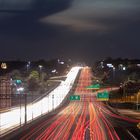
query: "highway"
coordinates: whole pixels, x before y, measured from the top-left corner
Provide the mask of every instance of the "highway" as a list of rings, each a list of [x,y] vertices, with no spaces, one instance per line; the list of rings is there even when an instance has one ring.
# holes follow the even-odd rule
[[[138,138],[140,130],[137,129],[136,126],[140,121],[140,120],[136,120],[131,118],[128,118],[122,115],[117,113],[114,109],[112,109],[106,104],[102,102],[96,100],[96,96],[97,92],[92,92],[91,90],[87,90],[85,87],[91,85],[89,84],[93,84],[91,79],[92,75],[91,69],[88,67],[84,67],[81,71],[78,81],[75,86],[75,90],[73,94],[82,96],[80,101],[70,101],[57,111],[49,116],[50,117],[47,116],[42,119],[38,122],[34,124],[23,132],[17,134],[13,136],[10,140],[66,140],[138,140]],[[111,88],[107,89],[105,90],[111,90]]]
[[[40,117],[51,112],[57,108],[59,108],[60,105],[66,97],[68,93],[69,93],[73,86],[76,78],[78,74],[81,67],[72,67],[70,71],[68,72],[67,77],[65,80],[66,81],[63,81],[53,90],[45,96],[37,99],[37,100],[30,104],[26,104],[26,106],[20,106],[11,108],[8,110],[3,111],[5,112],[0,112],[0,138],[10,132],[7,131],[10,131],[16,128],[20,127],[25,124],[29,122],[31,122]]]

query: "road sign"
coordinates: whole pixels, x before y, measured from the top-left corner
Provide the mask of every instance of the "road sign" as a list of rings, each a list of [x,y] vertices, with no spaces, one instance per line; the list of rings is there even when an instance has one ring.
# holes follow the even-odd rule
[[[70,98],[70,100],[80,100],[80,95],[71,95]]]
[[[20,80],[16,80],[17,85],[18,84],[21,84],[23,82]]]
[[[87,87],[85,88],[87,89],[100,89],[100,84],[93,84],[95,85],[91,85]]]
[[[100,100],[106,101],[109,100],[109,92],[107,91],[103,91],[105,92],[101,92],[97,93],[97,99]]]

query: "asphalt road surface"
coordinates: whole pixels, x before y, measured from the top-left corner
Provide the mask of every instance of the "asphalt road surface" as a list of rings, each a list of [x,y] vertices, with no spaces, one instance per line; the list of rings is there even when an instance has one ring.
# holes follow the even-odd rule
[[[90,85],[92,83],[91,76],[92,78],[92,73],[90,68],[87,67],[83,68],[79,77],[74,94],[82,96],[80,101],[71,101],[66,105],[64,106],[58,111],[52,115],[48,117],[46,117],[30,127],[26,130],[16,135],[12,138],[9,139],[12,140],[134,140],[138,140],[140,130],[137,129],[136,126],[140,120],[136,120],[129,118],[117,113],[114,109],[112,109],[104,103],[96,100],[96,96],[97,92],[92,92],[91,90],[87,90],[85,87]],[[110,89],[105,89],[108,90]]]

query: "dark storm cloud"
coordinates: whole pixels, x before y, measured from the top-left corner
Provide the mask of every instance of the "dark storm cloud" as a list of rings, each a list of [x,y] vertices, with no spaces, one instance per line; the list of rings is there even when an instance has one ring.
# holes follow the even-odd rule
[[[68,6],[69,6],[69,5],[72,0],[68,1],[70,0],[59,0],[59,3],[58,0],[0,0],[0,10],[9,10],[13,11],[11,10],[17,11],[15,10],[19,11],[24,10],[24,11],[29,10],[27,11],[32,10],[46,10],[44,9],[49,10],[47,9],[51,10],[54,9],[52,10],[56,10],[55,8],[59,7],[60,8],[66,6],[64,7]]]
[[[33,19],[39,18],[43,16],[47,16],[54,13],[59,12],[70,7],[71,4],[73,0],[41,0],[10,0],[0,0],[0,18],[4,16],[5,18],[7,15],[6,16],[7,12],[9,17],[9,15],[12,16],[18,16],[27,17],[27,16]],[[10,14],[13,13],[15,14]],[[2,13],[3,12],[5,13]]]
[[[131,0],[120,0],[116,1],[108,0],[75,0],[70,8],[64,11],[57,13],[53,15],[44,17],[38,20],[33,20],[29,18],[25,22],[25,18],[19,17],[15,17],[14,20],[9,20],[11,21],[1,23],[0,30],[0,44],[1,49],[0,54],[1,58],[22,58],[28,59],[49,58],[60,57],[71,58],[75,60],[86,61],[92,61],[109,56],[117,57],[121,57],[140,58],[139,54],[140,50],[140,43],[139,39],[140,33],[140,2],[137,0],[129,1]]]

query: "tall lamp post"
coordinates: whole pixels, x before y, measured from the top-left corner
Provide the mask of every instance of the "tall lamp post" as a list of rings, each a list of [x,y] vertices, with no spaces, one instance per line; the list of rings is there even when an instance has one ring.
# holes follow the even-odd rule
[[[39,77],[41,80],[41,74],[43,66],[41,65],[37,66],[39,67]]]
[[[115,80],[115,73],[116,69],[113,65],[113,84]]]
[[[29,61],[26,66],[27,70],[27,72],[28,72],[30,68],[31,62]]]
[[[29,66],[30,68],[29,64],[26,65],[27,71],[28,73],[29,70]]]
[[[137,110],[139,110],[139,103],[140,91],[139,91],[137,95]]]

